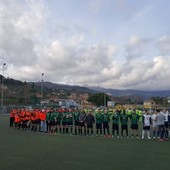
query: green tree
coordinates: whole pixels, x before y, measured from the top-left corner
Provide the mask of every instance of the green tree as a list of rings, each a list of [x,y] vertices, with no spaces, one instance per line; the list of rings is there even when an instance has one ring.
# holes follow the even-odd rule
[[[151,100],[152,100],[158,105],[167,106],[167,104],[168,102],[166,97],[162,97],[156,96],[157,97],[152,97]]]
[[[110,97],[106,94],[104,93],[97,93],[89,95],[88,99],[87,100],[87,101],[92,103],[97,106],[102,106],[106,105],[107,107],[107,101],[111,101]]]
[[[34,93],[30,98],[31,104],[35,104],[34,105],[39,103],[40,101],[40,100]]]

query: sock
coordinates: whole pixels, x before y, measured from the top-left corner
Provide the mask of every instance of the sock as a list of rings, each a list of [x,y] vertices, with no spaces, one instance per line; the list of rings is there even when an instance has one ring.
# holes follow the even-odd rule
[[[142,138],[144,138],[145,132],[143,129],[142,134]]]
[[[148,138],[150,138],[150,131],[147,131]]]

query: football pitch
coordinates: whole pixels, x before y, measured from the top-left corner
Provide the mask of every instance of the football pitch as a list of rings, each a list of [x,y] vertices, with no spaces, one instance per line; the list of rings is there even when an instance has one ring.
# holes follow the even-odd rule
[[[3,170],[153,170],[170,170],[170,141],[160,142],[158,140],[138,139],[112,139],[97,137],[66,136],[62,135],[54,135],[44,134],[15,129],[8,126],[9,122],[9,117],[1,115],[0,118],[0,169]]]

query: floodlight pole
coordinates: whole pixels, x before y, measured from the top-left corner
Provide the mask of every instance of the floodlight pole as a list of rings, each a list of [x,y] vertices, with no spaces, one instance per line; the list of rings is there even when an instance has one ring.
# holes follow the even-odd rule
[[[6,63],[3,63],[2,74],[2,78],[1,91],[1,114],[3,114],[3,101],[4,95],[3,97],[3,92],[4,86],[3,88],[4,84],[4,70]]]
[[[43,84],[44,78],[43,80],[44,73],[42,73],[41,76],[41,108],[42,110],[42,106],[43,94]]]
[[[104,108],[106,108],[106,94],[104,92]]]

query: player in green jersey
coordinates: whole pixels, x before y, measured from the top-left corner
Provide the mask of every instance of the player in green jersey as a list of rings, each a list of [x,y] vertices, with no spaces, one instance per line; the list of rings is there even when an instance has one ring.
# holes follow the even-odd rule
[[[100,132],[101,137],[102,135],[102,131],[103,117],[103,113],[102,115],[100,110],[98,110],[95,116],[96,122],[96,136],[100,135],[99,134],[99,130]]]
[[[73,113],[74,120],[75,130],[75,135],[78,135],[79,123],[79,119],[80,111],[77,109],[75,109]]]
[[[139,115],[137,113],[136,115],[136,110],[134,109],[132,113],[129,117],[130,117],[131,123],[132,137],[133,137],[137,136],[135,137],[139,138],[138,134],[138,130],[139,126],[138,128]]]
[[[128,116],[125,109],[123,109],[121,115],[120,115],[121,129],[121,137],[123,137],[123,132],[125,129],[126,133],[126,137],[128,137]]]
[[[68,134],[72,135],[73,127],[73,113],[71,108],[70,108],[67,113],[66,118],[67,122],[66,120],[67,124],[66,125],[67,130],[66,128],[67,135]]]
[[[55,110],[52,110],[50,118],[50,121],[51,131],[49,132],[54,133],[55,133],[56,125],[56,114]]]
[[[139,117],[139,122],[142,122],[143,114],[141,109],[136,109],[136,113]]]
[[[56,112],[54,108],[52,112],[51,111],[50,121],[51,131],[49,132],[54,133],[56,132]]]
[[[51,130],[50,120],[51,114],[53,110],[51,109],[49,109],[46,114],[46,120],[47,128],[47,132],[50,132]]]
[[[62,122],[63,134],[67,134],[68,132],[66,125],[67,125],[67,121],[66,117],[67,113],[67,109],[63,109],[62,112]]]
[[[126,112],[129,117],[132,113],[133,112],[131,108],[129,108],[129,110],[128,108]]]
[[[61,109],[57,109],[56,112],[56,133],[61,134],[61,126],[62,114]]]
[[[109,115],[107,110],[104,110],[103,119],[103,127],[104,137],[106,137],[106,129],[107,131],[108,137],[110,138],[111,137],[109,129],[110,115]]]
[[[119,124],[120,114],[120,110],[116,109],[112,116],[112,137],[116,136],[115,135],[115,130],[117,133],[117,138],[119,138]]]

